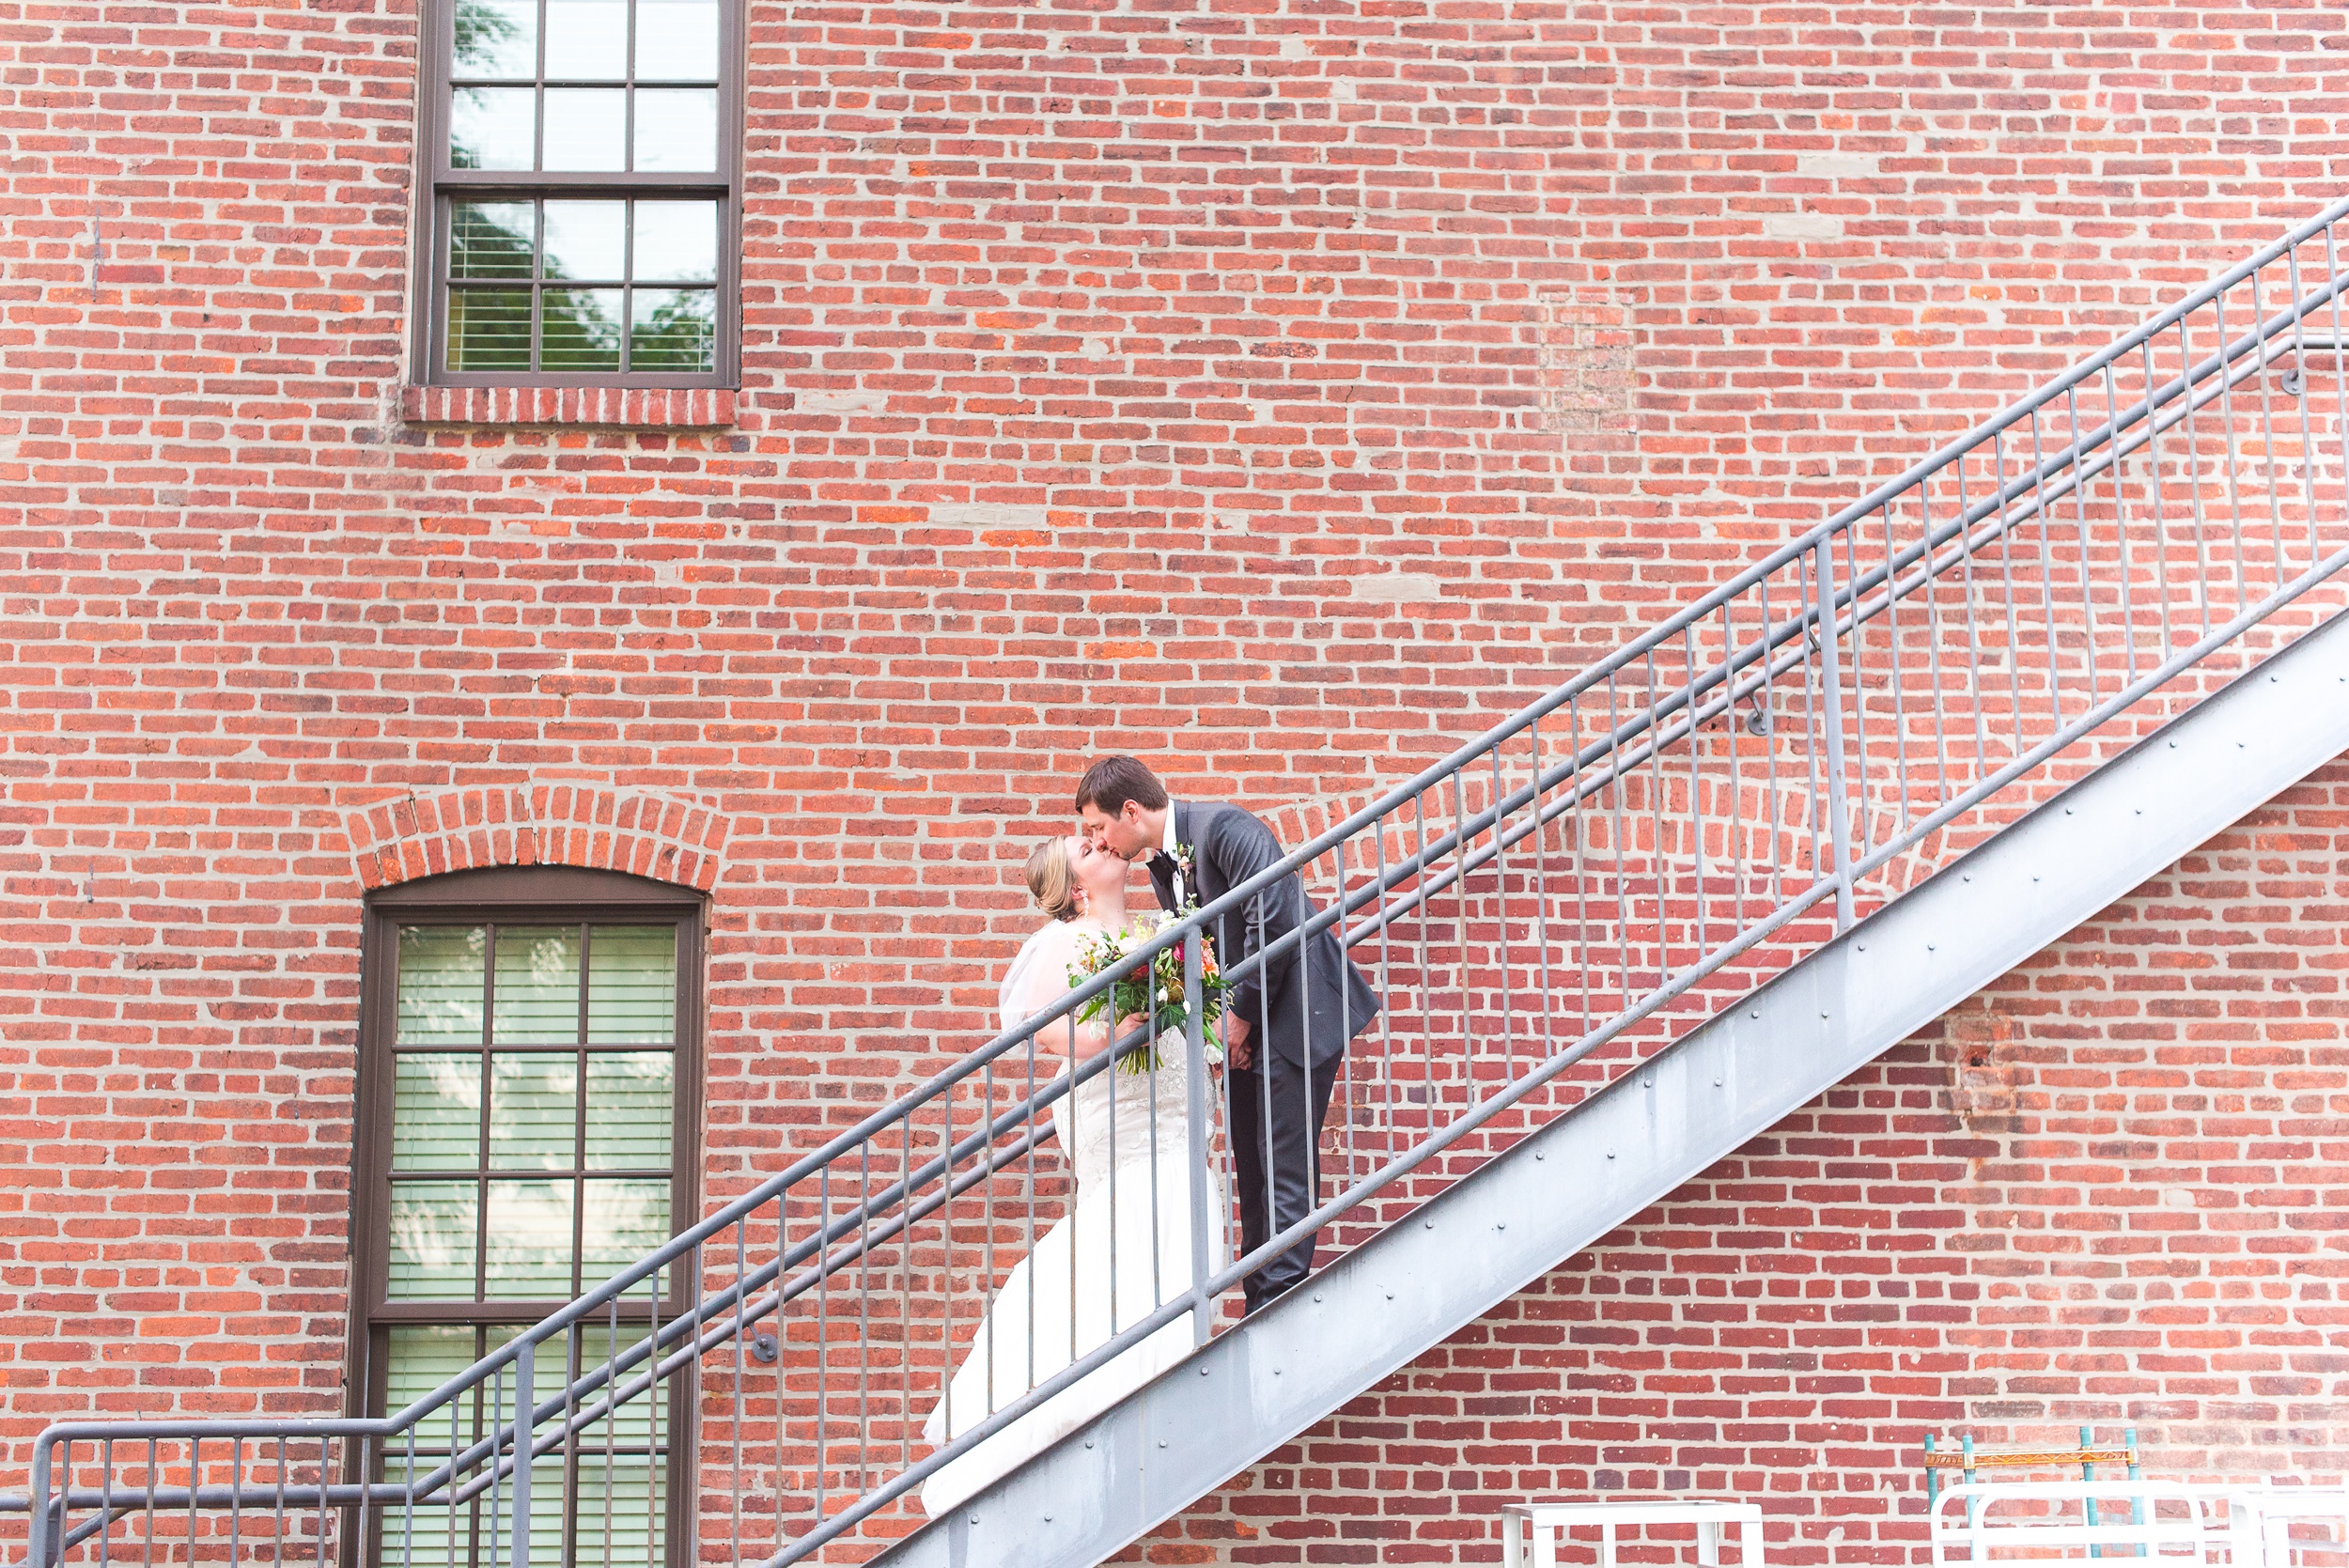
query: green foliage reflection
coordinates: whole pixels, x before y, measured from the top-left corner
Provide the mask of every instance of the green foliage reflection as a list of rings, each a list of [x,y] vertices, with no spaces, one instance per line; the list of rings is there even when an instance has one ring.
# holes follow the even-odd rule
[[[568,281],[557,259],[539,251],[539,204],[512,201],[459,201],[452,208],[447,271],[449,280],[447,365],[453,371],[613,372],[623,369],[620,288],[544,287],[537,291],[537,323],[533,333],[531,279],[552,285]],[[708,373],[715,368],[715,293],[706,287],[631,288],[625,369],[643,372]],[[654,214],[639,207],[640,225]],[[505,287],[479,287],[494,280]]]

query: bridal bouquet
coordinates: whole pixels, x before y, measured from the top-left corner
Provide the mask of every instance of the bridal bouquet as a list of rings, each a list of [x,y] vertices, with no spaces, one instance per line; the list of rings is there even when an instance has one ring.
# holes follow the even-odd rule
[[[1161,1064],[1161,1049],[1180,1049],[1188,1031],[1182,947],[1178,943],[1160,951],[1146,969],[1137,969],[1079,1009],[1079,1018],[1088,1022],[1146,1017],[1154,1029],[1151,1044],[1119,1061],[1118,1071],[1133,1074],[1152,1072]],[[1122,930],[1080,938],[1079,965],[1068,972],[1072,987],[1125,960],[1159,933],[1171,917],[1162,915]],[[1223,1009],[1227,985],[1216,962],[1211,944],[1203,939],[1201,991],[1204,1027],[1212,1032]],[[1207,1044],[1208,1062],[1221,1062],[1221,1054],[1210,1032]]]

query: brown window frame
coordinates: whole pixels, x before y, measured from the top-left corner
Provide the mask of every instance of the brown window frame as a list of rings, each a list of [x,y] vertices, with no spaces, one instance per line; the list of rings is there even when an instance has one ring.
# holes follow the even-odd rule
[[[351,1293],[346,1385],[352,1418],[386,1414],[389,1328],[405,1324],[495,1327],[536,1325],[563,1303],[536,1298],[498,1302],[388,1302],[389,1208],[397,927],[412,924],[677,923],[678,934],[671,1146],[671,1234],[687,1228],[698,1214],[707,932],[707,900],[691,890],[622,873],[547,866],[456,872],[398,885],[368,896],[364,908],[350,1238]],[[689,1378],[673,1379],[662,1418],[668,1436],[663,1557],[668,1568],[689,1568],[695,1422]],[[367,1542],[345,1532],[344,1568],[381,1561],[385,1511],[378,1511]],[[664,1324],[687,1310],[690,1283],[677,1268],[656,1310]],[[651,1325],[655,1304],[631,1298],[616,1312],[619,1323]],[[535,1379],[542,1401],[561,1388],[547,1368]]]
[[[426,0],[420,10],[422,69],[417,119],[421,205],[416,225],[422,242],[415,246],[412,363],[419,384],[449,386],[677,388],[737,388],[739,384],[739,244],[742,181],[744,0],[720,0],[718,169],[708,174],[457,169],[449,157],[457,0]],[[446,369],[450,225],[457,197],[482,199],[623,199],[635,196],[715,198],[719,205],[714,366],[709,372],[548,372],[519,370],[467,372]]]

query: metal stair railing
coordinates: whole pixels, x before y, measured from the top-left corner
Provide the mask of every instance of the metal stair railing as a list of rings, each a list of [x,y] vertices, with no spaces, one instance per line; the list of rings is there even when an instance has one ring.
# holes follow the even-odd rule
[[[1320,1234],[1332,1249],[1398,1216],[1864,914],[2336,608],[2349,549],[2349,383],[2337,358],[2328,381],[2300,350],[2341,340],[2340,201],[2310,220],[1151,939],[1131,955],[739,1195],[669,1243],[397,1413],[370,1419],[59,1422],[33,1445],[25,1562],[377,1556],[409,1564],[691,1561],[718,1556],[781,1568],[849,1535],[915,1529],[908,1494],[1029,1452],[1219,1329],[1234,1284]],[[1330,1132],[1298,1170],[1290,1220],[1232,1258],[1218,1243],[1231,1211],[1233,1094],[1264,1094],[1267,1073],[1210,1075],[1199,1016],[1207,935],[1224,932],[1229,980],[1255,982],[1259,1041],[1275,1007],[1299,1006],[1333,928],[1385,1002],[1330,1083]],[[1180,1072],[1154,1066],[1147,1029],[1077,1059],[1065,1044],[1097,998],[1162,952],[1179,953],[1190,1003]],[[647,1458],[641,1539],[616,1540],[615,1427]],[[1039,1153],[1074,1128],[1113,1147],[1081,1191]],[[575,1463],[602,1452],[599,1495]],[[544,1360],[566,1374],[542,1395]]]

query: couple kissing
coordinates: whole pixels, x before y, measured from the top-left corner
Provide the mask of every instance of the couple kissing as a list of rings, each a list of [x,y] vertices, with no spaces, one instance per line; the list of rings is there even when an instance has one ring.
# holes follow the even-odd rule
[[[1194,1188],[1205,1185],[1209,1274],[1227,1266],[1227,1203],[1218,1175],[1190,1156],[1189,1063],[1176,1049],[1153,1054],[1143,1086],[1119,1073],[1098,1072],[1051,1106],[1055,1135],[1075,1178],[1075,1203],[1008,1274],[924,1430],[933,1446],[957,1437],[1192,1287]],[[1345,954],[1334,924],[1283,943],[1315,911],[1294,872],[1218,914],[1206,934],[1216,963],[1238,975],[1222,997],[1223,1102],[1244,1258],[1310,1217],[1319,1201],[1318,1147],[1330,1100],[1349,1043],[1377,1014],[1380,1000]],[[1144,863],[1160,909],[1176,916],[1206,908],[1285,857],[1267,824],[1237,806],[1174,800],[1148,766],[1118,755],[1093,764],[1076,789],[1077,833],[1038,846],[1024,866],[1028,891],[1048,920],[1025,943],[998,987],[1003,1029],[1009,1032],[1054,1004],[1088,974],[1087,952],[1128,927],[1128,866]],[[923,1505],[935,1517],[1059,1440],[1186,1356],[1196,1335],[1185,1312],[940,1467],[922,1484]],[[1312,1267],[1317,1232],[1305,1232],[1242,1280],[1246,1309],[1252,1314],[1303,1281]],[[1119,1027],[1103,1007],[1095,1022],[1067,1016],[1035,1032],[1037,1053],[1072,1066],[1110,1047]]]

